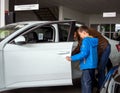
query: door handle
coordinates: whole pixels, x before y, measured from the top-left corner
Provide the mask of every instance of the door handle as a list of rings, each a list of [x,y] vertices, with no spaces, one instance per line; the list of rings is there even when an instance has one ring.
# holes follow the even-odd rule
[[[61,55],[65,55],[71,53],[68,51],[61,51],[57,54]]]

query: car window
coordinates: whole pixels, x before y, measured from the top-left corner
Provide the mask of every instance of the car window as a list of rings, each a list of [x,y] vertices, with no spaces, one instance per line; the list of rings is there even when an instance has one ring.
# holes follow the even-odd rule
[[[71,27],[69,23],[60,23],[59,25],[58,23],[59,36],[59,42],[62,42],[67,41],[69,32],[70,31],[70,27]]]
[[[18,24],[13,24],[7,25],[4,27],[0,28],[0,41],[1,41],[11,34],[20,29],[27,25],[28,24],[22,24],[16,23]]]
[[[34,43],[47,42],[54,42],[54,28],[51,26],[43,26],[45,27],[40,27],[32,31],[27,33],[24,35],[26,39],[26,43]]]

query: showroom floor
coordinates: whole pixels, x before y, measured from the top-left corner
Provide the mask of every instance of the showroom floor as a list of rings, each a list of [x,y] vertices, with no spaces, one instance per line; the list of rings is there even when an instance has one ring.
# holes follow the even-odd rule
[[[69,86],[66,86],[62,87],[56,87],[42,88],[35,88],[23,89],[19,89],[6,92],[1,92],[4,93],[81,93],[80,90],[80,88],[79,87]]]
[[[64,86],[60,87],[53,87],[39,88],[31,88],[21,89],[13,90],[6,92],[0,92],[3,93],[81,93],[81,88],[78,86]]]
[[[75,79],[72,86],[63,86],[51,87],[47,87],[39,88],[41,87],[35,88],[30,88],[18,89],[5,92],[0,92],[1,93],[81,93],[81,86],[80,79],[76,79],[76,81]],[[97,88],[94,88],[94,92],[95,90]]]

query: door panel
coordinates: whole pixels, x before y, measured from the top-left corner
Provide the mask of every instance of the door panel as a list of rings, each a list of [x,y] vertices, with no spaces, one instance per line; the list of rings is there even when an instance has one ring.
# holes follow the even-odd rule
[[[27,87],[34,86],[45,86],[64,85],[68,85],[72,84],[71,69],[71,63],[67,61],[66,61],[65,57],[71,55],[72,45],[73,44],[69,42],[66,43],[45,43],[31,44],[19,45],[11,44],[7,44],[4,49],[5,70],[5,76],[6,86],[9,87],[15,88],[16,87]]]
[[[2,56],[3,58],[2,51],[0,51],[0,91],[4,90],[5,86],[4,71],[4,67],[3,60]]]

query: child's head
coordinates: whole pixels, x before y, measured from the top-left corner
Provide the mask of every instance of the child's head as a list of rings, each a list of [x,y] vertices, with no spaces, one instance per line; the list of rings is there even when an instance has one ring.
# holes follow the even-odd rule
[[[88,36],[89,36],[89,32],[88,34],[89,28],[86,26],[82,26],[78,29],[78,33],[82,39]]]

